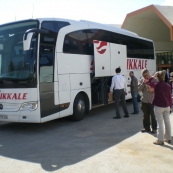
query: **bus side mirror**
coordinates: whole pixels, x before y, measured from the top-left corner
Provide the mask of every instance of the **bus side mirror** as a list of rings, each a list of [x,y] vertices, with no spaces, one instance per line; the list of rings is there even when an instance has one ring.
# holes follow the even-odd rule
[[[28,33],[25,33],[23,37],[23,50],[26,51],[30,49],[31,40],[33,36],[34,33],[32,32]]]
[[[49,31],[47,30],[34,28],[32,29],[27,30],[23,36],[23,50],[25,51],[30,49],[31,40],[33,36],[34,33],[43,34],[49,34]]]

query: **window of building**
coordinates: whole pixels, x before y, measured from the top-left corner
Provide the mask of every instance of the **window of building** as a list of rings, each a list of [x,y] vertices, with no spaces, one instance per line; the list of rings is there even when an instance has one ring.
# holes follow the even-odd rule
[[[157,70],[166,70],[168,68],[171,70],[169,71],[173,71],[173,52],[163,52],[161,53],[157,53],[156,56],[156,60]]]

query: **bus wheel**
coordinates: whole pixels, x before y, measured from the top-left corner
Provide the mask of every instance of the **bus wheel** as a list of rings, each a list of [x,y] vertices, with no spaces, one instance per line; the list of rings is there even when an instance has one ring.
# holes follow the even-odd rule
[[[75,99],[73,107],[73,115],[71,117],[72,120],[79,121],[83,119],[85,114],[86,108],[84,97],[82,94],[78,94]]]

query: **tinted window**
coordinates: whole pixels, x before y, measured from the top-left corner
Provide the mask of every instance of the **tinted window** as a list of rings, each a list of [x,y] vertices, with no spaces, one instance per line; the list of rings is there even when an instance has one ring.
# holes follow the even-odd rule
[[[0,88],[4,88],[3,87],[7,88],[22,87],[22,88],[27,87],[36,87],[37,80],[36,79],[36,71],[37,64],[36,66],[37,54],[37,34],[34,34],[31,40],[31,45],[29,50],[25,51],[23,49],[23,36],[25,32],[29,29],[34,28],[38,28],[38,22],[36,21],[26,21],[22,22],[19,22],[7,25],[2,25],[0,28],[0,63],[0,84],[1,82]]]
[[[87,50],[87,54],[92,55],[94,55],[94,49],[93,40],[98,40],[108,42],[112,42],[111,33],[112,32],[105,31],[103,30],[94,29],[90,30],[86,30],[88,39],[88,45],[89,45]]]
[[[96,29],[98,30],[94,29],[92,30],[87,30],[88,35],[88,39],[93,41],[94,40],[98,40],[108,42],[112,42],[111,33],[112,32],[101,30],[100,30]]]
[[[53,80],[54,74],[53,76],[54,66],[54,46],[44,45],[40,45],[40,50],[39,63],[40,79],[40,83],[45,82],[51,82],[55,81]]]
[[[53,44],[53,46],[56,42],[56,37],[53,35],[43,35],[43,33],[40,39],[40,42],[43,44]]]
[[[112,33],[112,43],[121,44],[128,46],[127,47],[127,56],[130,58],[137,58],[150,59],[154,59],[154,52],[153,43],[148,41],[143,40],[136,38],[131,37],[116,33]]]
[[[99,40],[109,42],[111,42],[111,33],[107,31],[95,29],[91,30],[81,30],[70,33],[65,36],[64,44],[63,48],[63,52],[66,53],[82,54],[93,55],[94,53],[93,40]]]
[[[151,42],[147,42],[149,41],[142,40],[143,53],[143,57],[148,57],[148,59],[154,59],[154,52],[153,43]]]
[[[130,51],[128,51],[132,54],[128,54],[128,57],[139,58],[145,58],[142,56],[143,52],[142,41],[138,39],[134,38],[130,38],[131,42],[130,46],[129,47]]]
[[[150,59],[154,59],[154,52],[153,43],[148,41],[143,40],[120,34],[98,29],[88,29],[90,30],[85,30],[77,31],[67,34],[65,37],[63,49],[64,54],[65,53],[85,54],[92,55],[94,55],[94,51],[93,40],[105,41],[107,42],[125,45],[127,46],[127,56],[130,58],[137,58]]]
[[[51,33],[49,35],[47,34],[41,34],[40,39],[39,56],[39,69],[40,79],[40,83],[49,83],[54,81],[54,66],[55,48],[56,44],[57,34]]]
[[[116,33],[111,33],[112,35],[112,43],[120,44],[128,46],[127,47],[127,54],[131,56],[133,55],[133,53],[131,47],[131,42],[130,37],[120,34]]]
[[[66,26],[70,25],[70,23],[69,22],[57,21],[45,21],[43,22],[42,23],[42,27],[40,28],[45,29],[46,29],[50,31],[55,32],[57,33],[60,29]]]
[[[66,53],[82,54],[87,54],[87,50],[88,44],[86,32],[82,30],[78,31],[77,31],[67,34],[65,37],[63,49],[63,52]]]

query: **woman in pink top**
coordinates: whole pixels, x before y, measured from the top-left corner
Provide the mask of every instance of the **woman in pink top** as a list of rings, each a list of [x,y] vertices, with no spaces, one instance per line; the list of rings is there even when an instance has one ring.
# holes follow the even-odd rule
[[[170,115],[172,104],[172,95],[171,88],[169,84],[165,83],[165,75],[164,71],[158,71],[160,72],[156,72],[155,75],[148,80],[145,80],[145,83],[154,88],[154,97],[152,103],[154,106],[155,116],[156,116],[159,127],[158,128],[158,135],[157,133],[158,140],[153,144],[160,145],[164,145],[164,128],[163,121],[165,125],[165,142],[171,143],[171,130]],[[156,83],[151,82],[154,77],[157,77],[159,81],[160,82]]]

